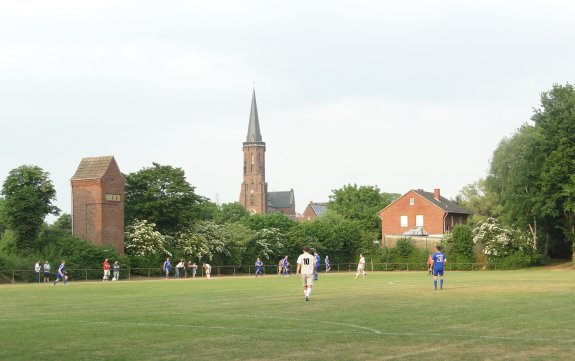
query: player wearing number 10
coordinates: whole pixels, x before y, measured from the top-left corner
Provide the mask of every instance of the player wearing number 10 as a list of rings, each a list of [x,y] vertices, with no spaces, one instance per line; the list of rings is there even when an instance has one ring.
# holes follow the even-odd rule
[[[441,276],[440,277],[440,288],[443,289],[444,279],[443,280],[444,272],[444,265],[446,261],[445,254],[441,250],[441,246],[436,246],[436,252],[432,255],[433,265],[434,287],[437,290],[437,275]]]
[[[302,254],[298,257],[297,262],[296,276],[301,274],[301,278],[304,291],[305,300],[309,302],[312,286],[315,267],[315,257],[308,253],[310,249],[306,246],[304,246]]]

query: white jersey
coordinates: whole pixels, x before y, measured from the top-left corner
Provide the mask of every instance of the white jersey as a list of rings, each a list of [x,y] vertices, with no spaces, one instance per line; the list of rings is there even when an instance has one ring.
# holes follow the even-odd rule
[[[300,265],[300,271],[302,275],[311,275],[314,273],[315,265],[315,258],[313,255],[304,252],[304,253],[299,256],[297,260],[297,264]]]

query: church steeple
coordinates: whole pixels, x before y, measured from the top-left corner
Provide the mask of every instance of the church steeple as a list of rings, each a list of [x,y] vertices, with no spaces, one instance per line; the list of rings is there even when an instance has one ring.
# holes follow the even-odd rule
[[[243,181],[240,196],[240,203],[251,213],[264,214],[268,212],[268,195],[267,184],[265,180],[265,158],[266,144],[262,140],[259,124],[255,93],[255,89],[253,90],[249,124],[246,140],[243,144],[243,151],[244,155],[243,166]]]
[[[246,142],[262,142],[262,137],[260,131],[259,121],[256,101],[255,90],[254,88],[252,96],[251,108],[249,121],[248,134],[247,132]]]

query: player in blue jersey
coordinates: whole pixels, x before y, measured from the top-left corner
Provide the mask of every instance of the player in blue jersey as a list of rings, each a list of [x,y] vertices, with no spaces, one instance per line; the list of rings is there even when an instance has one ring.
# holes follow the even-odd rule
[[[433,265],[434,287],[437,290],[437,275],[441,276],[440,277],[440,288],[443,289],[444,279],[444,265],[446,261],[445,254],[441,250],[441,246],[437,245],[436,248],[436,252],[432,255]]]
[[[263,277],[263,270],[262,272],[263,263],[260,259],[259,257],[258,257],[255,263],[255,273],[256,279],[258,275],[259,275]]]
[[[289,265],[288,256],[286,255],[283,260],[282,267],[282,272],[283,276],[288,276],[289,274]]]
[[[318,253],[314,251],[315,264],[314,279],[314,280],[318,280],[318,276],[320,267],[320,257]]]
[[[60,265],[56,273],[56,279],[53,283],[53,285],[56,285],[61,279],[63,282],[65,286],[67,282],[67,277],[64,270],[65,266],[65,262],[66,261],[62,260]]]
[[[328,274],[331,269],[331,266],[329,262],[329,257],[327,254],[325,257],[324,263],[325,261],[325,274]]]
[[[169,277],[170,270],[171,268],[171,264],[169,256],[164,263],[162,268],[165,273],[165,279],[168,279]]]

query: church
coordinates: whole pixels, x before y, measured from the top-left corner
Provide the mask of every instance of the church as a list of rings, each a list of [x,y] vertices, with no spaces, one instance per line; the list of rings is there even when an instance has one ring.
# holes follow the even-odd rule
[[[264,214],[278,212],[283,214],[292,219],[296,219],[294,190],[269,192],[267,183],[265,177],[265,160],[266,144],[262,139],[256,102],[255,89],[253,90],[248,130],[246,140],[243,144],[243,182],[241,186],[240,198],[240,202],[245,209],[252,214]]]

